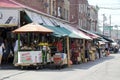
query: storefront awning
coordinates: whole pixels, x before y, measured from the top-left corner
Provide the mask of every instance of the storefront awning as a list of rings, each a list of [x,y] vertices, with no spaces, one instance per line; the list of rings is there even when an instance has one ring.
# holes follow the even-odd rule
[[[113,40],[107,36],[97,33],[95,33],[104,39],[105,41],[110,42],[114,42],[114,40]]]
[[[101,37],[89,31],[79,28],[79,30],[83,32],[87,35],[93,39],[96,39]]]
[[[53,35],[57,37],[63,37],[67,36],[71,38],[83,38],[79,36],[66,29],[63,27],[58,27],[54,26],[44,25],[45,27],[50,29],[53,30]]]
[[[90,37],[86,35],[82,32],[73,27],[69,26],[68,24],[64,24],[64,27],[69,30],[75,34],[79,36],[83,39],[92,40],[92,38],[90,38]]]
[[[92,38],[90,38],[90,37],[79,31],[80,31],[70,26],[68,26],[68,24],[64,24],[61,21],[59,21],[53,18],[47,17],[45,16],[34,12],[27,11],[27,10],[25,11],[30,19],[31,19],[31,21],[36,22],[36,23],[43,24],[43,25],[49,25],[49,26],[45,26],[48,27],[49,29],[52,29],[54,31],[54,35],[58,37],[61,37],[61,36],[68,36],[74,38],[88,39],[88,40],[92,40]],[[65,31],[61,30],[62,29],[64,28]],[[60,27],[56,27],[56,26],[60,26]],[[63,28],[60,28],[60,27],[63,27]],[[66,33],[65,31],[67,31]],[[68,31],[70,32],[68,33]],[[60,28],[60,29],[59,28]],[[65,29],[66,29],[66,30]]]

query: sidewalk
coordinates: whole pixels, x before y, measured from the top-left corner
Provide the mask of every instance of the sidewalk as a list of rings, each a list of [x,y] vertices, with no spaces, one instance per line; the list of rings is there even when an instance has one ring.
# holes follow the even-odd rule
[[[7,69],[7,70],[11,69],[15,69],[14,65],[12,64],[3,64],[0,66],[0,70],[4,70]]]
[[[112,59],[113,58],[113,56],[108,56],[108,57],[101,57],[102,58],[96,59],[95,61],[89,61],[85,63],[81,63],[82,64],[72,65],[70,69],[89,69],[90,67],[94,66],[103,62],[107,60]],[[0,66],[0,70],[6,70],[6,69],[9,70],[9,69],[11,70],[11,69],[20,69],[15,67],[13,64],[5,64]],[[48,67],[49,70],[52,70],[53,68]],[[67,67],[63,68],[63,69],[67,69]],[[42,70],[45,70],[46,68]],[[62,70],[62,69],[61,70]]]

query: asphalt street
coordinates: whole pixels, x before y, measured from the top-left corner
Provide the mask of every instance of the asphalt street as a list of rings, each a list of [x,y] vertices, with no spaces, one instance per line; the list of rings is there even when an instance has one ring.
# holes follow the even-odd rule
[[[110,54],[110,56],[101,58],[94,61],[91,61],[87,63],[83,63],[78,65],[74,65],[70,68],[66,68],[59,70],[54,69],[50,69],[34,70],[35,69],[29,70],[24,70],[16,69],[12,68],[14,69],[10,69],[4,68],[6,69],[0,69],[0,80],[120,80],[120,55],[119,53],[117,54]]]

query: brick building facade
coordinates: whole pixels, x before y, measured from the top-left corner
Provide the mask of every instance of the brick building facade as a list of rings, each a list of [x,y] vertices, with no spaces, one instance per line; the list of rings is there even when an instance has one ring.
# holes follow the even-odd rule
[[[69,10],[70,14],[69,17],[69,21],[73,24],[78,24],[78,0],[69,0],[70,2],[70,12]]]
[[[62,18],[60,19],[68,20],[68,0],[13,0],[19,3],[23,4],[32,8],[40,11],[51,15],[57,17]]]
[[[13,0],[15,1],[22,4],[30,7],[34,9],[38,10],[42,12],[47,13],[48,4],[47,1],[49,0]]]
[[[35,9],[48,14],[59,18],[65,20],[69,21],[73,27],[82,28],[88,30],[90,30],[91,25],[89,24],[91,24],[89,20],[90,13],[89,10],[88,5],[89,7],[88,1],[86,0],[13,0],[18,2],[20,3]]]
[[[87,0],[79,0],[79,20],[78,18],[79,22],[79,27],[84,29],[89,30],[88,19],[88,5],[89,5]]]
[[[98,22],[98,11],[96,7],[91,5],[89,5],[88,10],[88,15],[89,13],[88,18],[89,26],[89,30],[93,32],[94,31],[98,31],[98,26],[97,28],[98,24],[97,26]]]

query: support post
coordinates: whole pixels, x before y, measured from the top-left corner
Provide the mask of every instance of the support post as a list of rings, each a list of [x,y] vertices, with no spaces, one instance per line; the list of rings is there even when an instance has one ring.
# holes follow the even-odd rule
[[[20,49],[20,33],[18,33],[18,52]]]
[[[83,61],[85,62],[85,39],[83,39],[83,57],[84,57]]]
[[[69,61],[70,61],[70,54],[69,41],[69,37],[67,35],[67,63],[68,67],[71,67],[71,65]]]
[[[18,33],[18,52],[20,49],[20,33]],[[19,17],[18,22],[18,26],[19,28],[21,24],[20,23],[20,9],[18,15]]]

